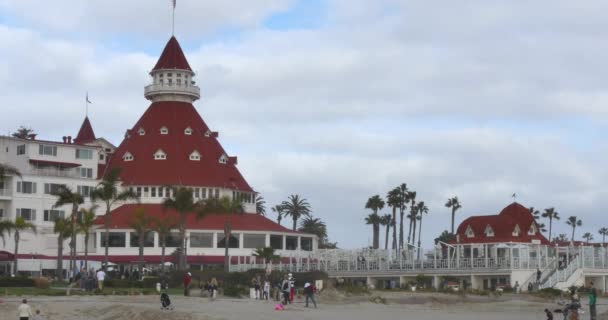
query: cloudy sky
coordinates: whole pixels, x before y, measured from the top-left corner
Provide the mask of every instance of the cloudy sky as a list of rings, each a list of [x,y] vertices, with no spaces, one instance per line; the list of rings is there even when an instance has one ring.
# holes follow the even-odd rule
[[[345,248],[369,245],[372,229],[364,224],[366,198],[376,194],[385,195],[392,187],[405,182],[431,209],[423,224],[423,239],[426,244],[449,225],[450,211],[443,206],[448,197],[458,195],[463,205],[457,221],[471,215],[496,213],[512,201],[513,192],[524,206],[555,207],[563,218],[556,225],[557,233],[568,231],[564,218],[574,214],[583,219],[583,231],[596,233],[600,226],[608,226],[607,145],[604,132],[608,129],[608,22],[605,18],[608,2],[555,0],[546,1],[266,0],[178,0],[175,31],[195,72],[204,96],[195,105],[230,154],[239,156],[239,167],[250,183],[272,206],[295,192],[310,200],[315,215],[327,222],[331,238]],[[0,129],[4,135],[22,125],[33,127],[43,138],[57,140],[64,135],[75,135],[84,115],[84,97],[87,90],[93,103],[89,113],[96,133],[118,145],[126,129],[132,126],[150,104],[143,98],[143,88],[148,82],[149,73],[171,33],[171,0],[94,0],[80,1],[0,0]]]

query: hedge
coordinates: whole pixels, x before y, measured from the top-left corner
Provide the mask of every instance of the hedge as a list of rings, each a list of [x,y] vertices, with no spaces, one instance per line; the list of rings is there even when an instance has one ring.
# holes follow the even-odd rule
[[[0,277],[0,287],[34,287],[35,283],[34,279],[25,277]]]

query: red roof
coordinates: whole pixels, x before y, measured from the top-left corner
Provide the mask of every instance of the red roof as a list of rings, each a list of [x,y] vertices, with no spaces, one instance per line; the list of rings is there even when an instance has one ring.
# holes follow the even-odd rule
[[[252,192],[253,190],[241,174],[232,160],[224,164],[218,161],[226,152],[215,137],[204,137],[209,128],[191,103],[171,101],[153,102],[117,149],[111,158],[108,169],[118,167],[122,168],[121,179],[125,185],[174,185],[220,187]],[[166,155],[166,160],[154,160],[154,154],[161,149]],[[190,156],[195,150],[201,155],[200,160],[190,160]],[[131,161],[124,161],[123,156],[128,152],[135,158]],[[160,134],[161,127],[168,128],[168,134]],[[185,128],[191,128],[192,134],[185,134]],[[143,136],[138,133],[139,129],[143,129]]]
[[[160,204],[125,204],[113,210],[110,216],[110,228],[115,229],[130,229],[129,225],[133,218],[134,211],[138,208],[143,208],[146,216],[158,219],[166,219],[171,218],[177,221],[179,216],[176,211],[170,209],[165,212]],[[232,230],[237,231],[262,231],[288,233],[298,233],[284,227],[261,215],[248,213],[246,214],[236,214],[231,216],[231,222]],[[189,214],[186,223],[186,229],[216,230],[224,230],[224,226],[226,219],[226,215],[212,214],[197,220],[194,214]],[[103,225],[103,217],[98,217],[95,223],[98,225]]]
[[[75,163],[64,162],[52,161],[42,160],[30,159],[29,162],[30,163],[34,165],[43,166],[57,166],[65,168],[72,168],[81,166],[81,164]]]
[[[186,58],[176,38],[172,36],[166,45],[160,57],[153,70],[166,69],[176,69],[187,70],[192,71]]]
[[[96,138],[90,122],[87,116],[85,118],[78,133],[78,134],[74,140],[74,143],[81,144],[83,144],[91,142],[95,140]]]
[[[538,229],[534,218],[527,208],[518,203],[514,202],[502,210],[498,215],[478,216],[469,217],[460,224],[457,230],[457,243],[498,243],[511,242],[530,243],[535,239],[546,245],[550,244]],[[487,225],[493,229],[494,236],[486,236],[485,232]],[[473,230],[474,236],[469,238],[465,233],[469,227]],[[529,231],[533,223],[536,227],[536,231],[534,235],[529,235]],[[517,225],[520,230],[519,236],[512,235]]]

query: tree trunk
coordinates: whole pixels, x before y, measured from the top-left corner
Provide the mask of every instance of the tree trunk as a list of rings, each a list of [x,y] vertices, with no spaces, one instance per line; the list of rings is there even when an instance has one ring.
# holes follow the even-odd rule
[[[412,220],[410,217],[409,222],[408,238],[408,244],[411,240],[412,226]]]
[[[297,219],[298,219],[294,214],[293,221],[293,231],[296,231],[297,225]]]
[[[85,234],[84,254],[85,260],[85,272],[89,271],[88,270],[88,246],[89,234],[88,229],[87,232]]]
[[[396,226],[396,206],[394,206],[393,209],[393,218],[392,222],[393,234],[392,239],[393,237],[392,244],[392,249],[397,249],[397,245]]]
[[[574,240],[575,232],[575,228],[577,227],[573,226],[571,241],[572,242],[576,241]]]
[[[225,242],[224,247],[225,251],[224,262],[224,270],[225,272],[229,272],[229,244],[231,233],[229,232],[225,232]]]
[[[162,241],[161,254],[161,271],[164,271],[165,263],[165,247],[166,249],[165,242],[165,236],[162,236],[160,240]]]
[[[413,220],[413,225],[412,240],[411,244],[414,246],[416,242],[416,232],[417,220],[415,217]]]
[[[380,228],[379,224],[375,223],[373,225],[373,247],[374,249],[378,249],[379,247],[379,236]]]
[[[139,235],[139,266],[140,272],[143,272],[144,262],[144,247],[145,243],[144,241],[145,231],[144,233],[140,232]]]
[[[418,260],[420,260],[421,242],[421,236],[422,218],[422,212],[421,214],[421,218],[419,223],[418,240],[418,246],[417,250],[418,254],[417,253]]]
[[[455,212],[454,207],[452,207],[451,224],[451,233],[454,234],[454,228],[455,216]]]
[[[400,220],[399,239],[399,248],[403,248],[404,242],[404,237],[403,230],[404,230],[403,226],[404,212],[403,207],[400,207]]]
[[[185,231],[186,233],[185,226],[185,216],[182,215],[182,217],[180,217],[180,228],[179,233],[180,231],[181,246],[181,250],[180,250],[178,266],[179,270],[185,270],[186,266],[185,265],[185,253],[186,255],[185,246]]]
[[[388,224],[386,225],[385,236],[385,250],[389,249],[388,248],[389,238],[390,228],[390,224]]]
[[[58,253],[57,258],[56,275],[58,280],[63,280],[63,244],[64,240],[62,236],[58,236]]]
[[[550,216],[549,221],[550,219],[549,230],[549,242],[551,242],[552,234],[552,219]]]
[[[106,213],[104,217],[104,225],[105,229],[104,233],[105,243],[104,263],[102,267],[107,267],[108,263],[109,249],[109,238],[110,218],[110,207],[108,204]]]
[[[13,274],[16,276],[18,276],[18,249],[20,237],[19,231],[17,229],[15,232],[14,240],[15,238],[14,257]]]
[[[71,271],[74,271],[76,268],[76,216],[78,208],[78,204],[73,204],[72,209],[71,219],[72,231],[71,242],[70,240],[71,253],[70,257],[71,261],[70,263],[71,267]],[[75,277],[75,273],[73,276]]]

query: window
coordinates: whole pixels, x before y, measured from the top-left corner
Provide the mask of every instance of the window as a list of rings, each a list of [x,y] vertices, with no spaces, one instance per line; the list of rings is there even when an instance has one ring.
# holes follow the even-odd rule
[[[297,250],[298,246],[298,237],[292,236],[286,236],[286,250]]]
[[[145,130],[143,128],[139,128],[138,133],[138,134],[142,136],[145,135]]]
[[[26,145],[25,144],[17,146],[17,155],[24,155],[26,152]]]
[[[89,186],[83,186],[79,185],[78,187],[77,185],[77,193],[83,196],[84,197],[90,197],[90,194],[93,189],[93,187]]]
[[[44,221],[51,222],[53,222],[58,219],[62,219],[65,218],[65,212],[62,210],[54,210],[50,209],[52,210],[44,210]]]
[[[136,193],[138,197],[141,197],[142,195],[142,189],[141,187],[137,187],[136,189]]]
[[[223,155],[219,158],[219,163],[224,164],[226,164],[228,159],[228,158],[225,154]]]
[[[168,85],[171,86],[172,86],[173,83],[171,78],[169,78],[168,81]]]
[[[151,197],[156,197],[156,187],[151,187]]]
[[[193,130],[189,127],[187,127],[184,131],[185,134],[188,135],[192,135]]]
[[[218,199],[220,198],[220,191],[219,189],[215,189],[215,198]]]
[[[183,75],[181,73],[177,73],[177,77],[181,77]]]
[[[165,152],[160,149],[154,154],[154,159],[157,160],[165,160],[167,156]]]
[[[209,233],[191,232],[190,235],[190,247],[195,248],[213,248],[213,233]]]
[[[134,159],[134,157],[128,152],[126,152],[123,156],[123,161],[133,161]]]
[[[487,225],[485,230],[484,232],[487,238],[488,237],[494,237],[494,232],[490,225]]]
[[[2,208],[0,208],[0,219],[4,219],[5,218],[4,213],[4,209]]]
[[[159,187],[158,190],[158,197],[163,197],[163,187]]]
[[[528,231],[528,235],[532,235],[530,236],[536,235],[537,229],[535,223],[532,223],[532,224],[529,229]]]
[[[301,237],[300,239],[301,249],[304,251],[312,251],[313,249],[313,239],[310,237]]]
[[[519,225],[516,225],[512,233],[512,236],[517,237],[520,235],[521,231]]]
[[[143,196],[145,197],[149,197],[149,189],[148,187],[144,187],[143,190]]]
[[[209,130],[207,130],[204,134],[205,137],[209,138],[211,135],[211,131]]]
[[[172,77],[172,73],[168,73],[167,75],[168,77]]]
[[[100,152],[99,156],[99,160],[104,160],[105,157],[103,153],[102,155]]]
[[[45,183],[44,186],[44,194],[54,194],[60,192],[61,188],[65,187],[65,185],[63,184],[57,184],[49,183]]]
[[[244,248],[252,248],[250,249],[262,248],[266,246],[265,244],[266,236],[265,234],[244,234],[243,245]]]
[[[239,244],[240,234],[236,233],[230,235],[229,244],[229,248],[239,248]],[[225,235],[222,233],[218,233],[217,236],[217,247],[220,248],[224,248],[225,246]]]
[[[194,151],[190,154],[189,159],[193,161],[200,161],[201,157],[199,152],[195,150],[196,151]]]
[[[39,153],[40,155],[57,156],[57,148],[56,146],[48,145],[39,145]]]
[[[473,230],[471,226],[469,225],[466,230],[465,233],[468,238],[473,238],[475,236]]]
[[[200,188],[194,188],[194,198],[200,198]]]
[[[270,245],[273,249],[278,250],[283,250],[283,236],[281,235],[270,235]]]
[[[181,81],[182,83],[181,79],[177,79],[176,82],[177,85],[181,85]]]
[[[163,73],[160,73],[159,76],[160,77],[162,78],[164,75]]]
[[[37,190],[35,182],[21,181],[17,181],[17,191],[18,193],[31,194],[35,194]]]
[[[161,126],[160,133],[162,135],[167,135],[168,133],[168,128],[164,126],[162,128]]]
[[[119,247],[123,248],[126,247],[126,233],[124,232],[109,232],[108,239],[108,243],[107,247]],[[105,233],[102,233],[101,238],[101,247],[106,247],[106,238]]]
[[[149,231],[145,233],[144,238],[144,247],[154,247],[154,233],[153,231]],[[136,232],[130,232],[130,247],[138,248],[139,246],[139,234]]]
[[[92,159],[93,157],[93,152],[92,150],[82,149],[76,149],[76,158],[79,159]]]
[[[93,169],[91,168],[79,168],[80,173],[80,177],[85,178],[92,178],[93,174]]]
[[[176,232],[171,232],[170,234],[166,236],[165,241],[165,246],[168,247],[181,247],[180,235]]]
[[[29,221],[35,221],[36,219],[36,211],[35,209],[25,208],[17,208],[16,211],[16,216],[18,217],[22,217],[24,220]]]

